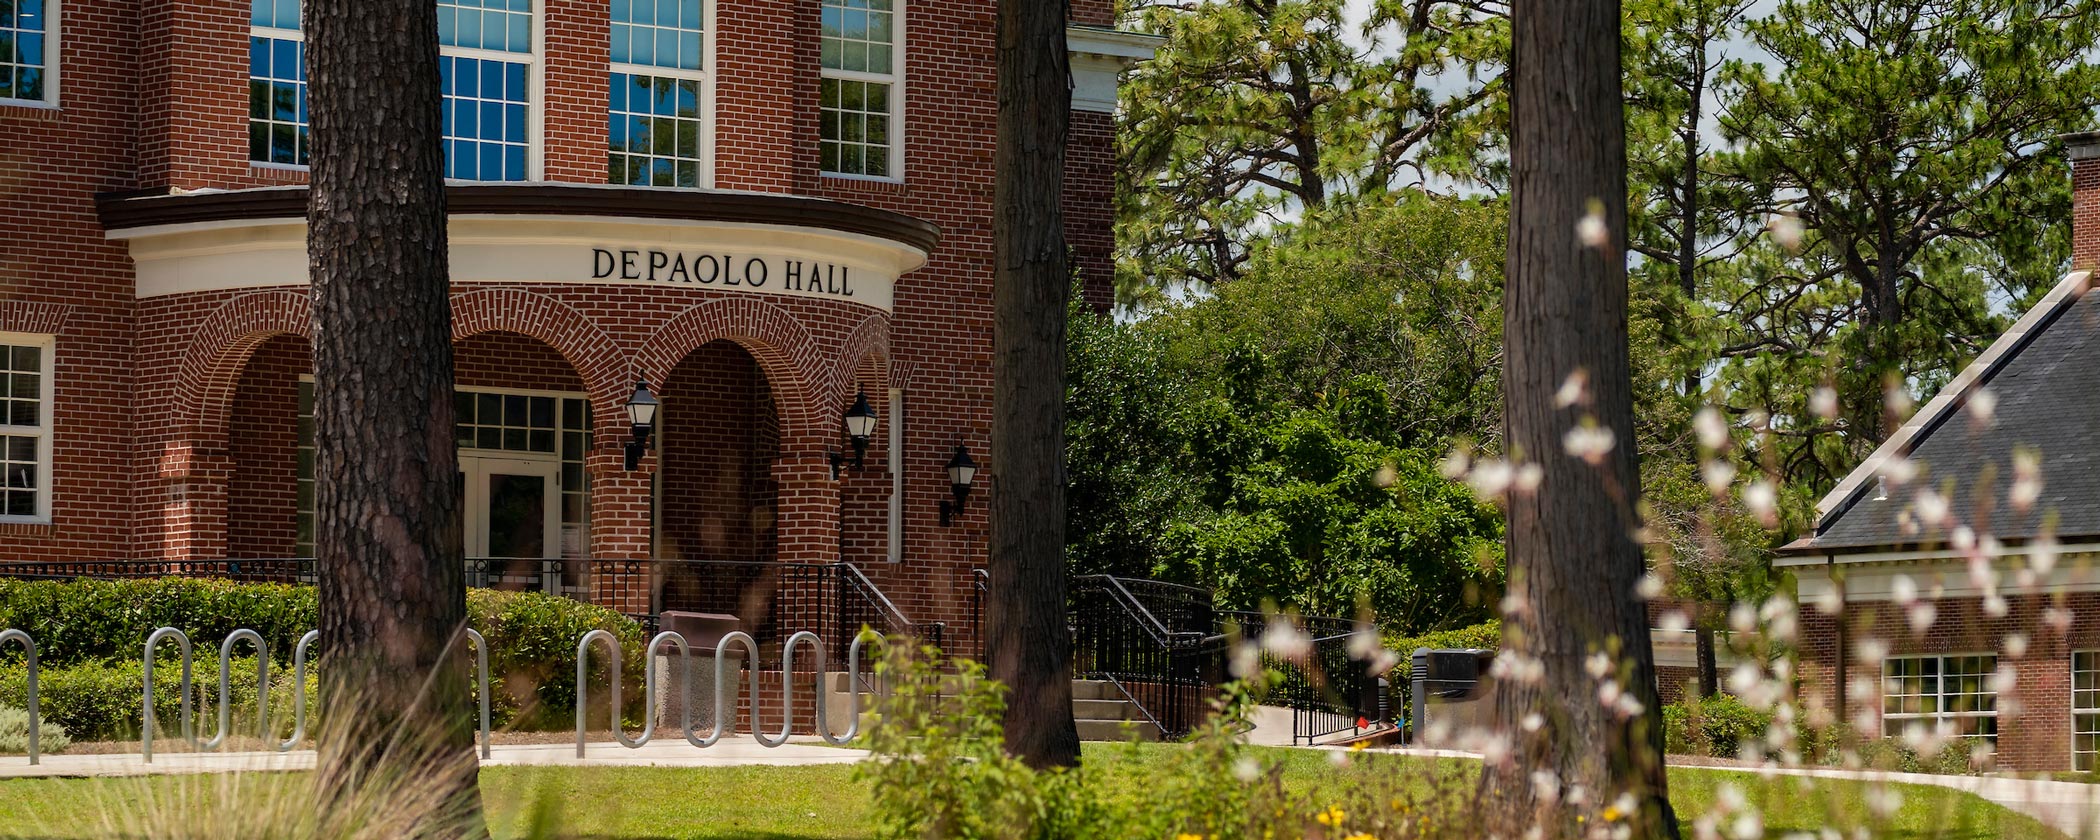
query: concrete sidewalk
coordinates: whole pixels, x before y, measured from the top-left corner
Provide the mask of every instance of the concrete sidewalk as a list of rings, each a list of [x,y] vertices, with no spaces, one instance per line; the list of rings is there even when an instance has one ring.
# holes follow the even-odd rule
[[[868,755],[862,750],[820,746],[812,739],[768,749],[747,738],[722,742],[705,749],[695,748],[681,739],[657,739],[639,749],[628,749],[614,742],[590,743],[582,760],[576,759],[574,744],[496,745],[483,766],[723,767],[757,765],[790,766],[853,763]],[[159,753],[149,765],[139,754],[47,755],[34,767],[22,756],[0,757],[0,779],[43,777],[130,776],[140,775],[293,771],[311,769],[316,761],[312,749],[287,752]]]
[[[1793,768],[1698,765],[1677,766],[1753,774],[1885,782],[1939,787],[1966,792],[2036,819],[2075,840],[2100,837],[2100,785],[2002,776],[1965,776],[1854,770],[1835,768]],[[1478,759],[1480,754],[1460,751],[1407,748],[1379,748],[1375,752],[1423,757]]]

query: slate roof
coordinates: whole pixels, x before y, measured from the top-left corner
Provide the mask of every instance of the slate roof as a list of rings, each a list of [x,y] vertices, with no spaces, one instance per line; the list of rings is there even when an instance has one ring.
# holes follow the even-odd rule
[[[1821,502],[1816,535],[1787,546],[1788,555],[1941,548],[1953,528],[1962,524],[2011,545],[2041,535],[2046,519],[2055,517],[2054,535],[2061,540],[2100,536],[2100,293],[2088,294],[2088,272],[2073,272]],[[2016,448],[2033,449],[2040,457],[2041,495],[2027,514],[2014,514],[2007,500]],[[1918,492],[1926,487],[1950,499],[1949,519],[1943,528],[1926,527],[1915,514]],[[1897,457],[1907,457],[1918,467],[1917,477],[1905,485],[1884,485],[1879,477],[1883,467]],[[1997,400],[1987,424],[1966,408],[1977,393],[1988,390]]]

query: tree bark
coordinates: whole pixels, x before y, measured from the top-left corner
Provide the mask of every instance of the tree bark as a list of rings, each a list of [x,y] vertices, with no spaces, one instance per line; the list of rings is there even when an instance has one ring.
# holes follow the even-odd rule
[[[1644,604],[1635,595],[1645,565],[1636,538],[1639,485],[1635,460],[1627,328],[1625,145],[1620,54],[1621,7],[1618,0],[1521,0],[1513,5],[1512,208],[1505,301],[1505,422],[1510,455],[1541,470],[1536,489],[1517,488],[1508,495],[1507,552],[1511,595],[1495,697],[1495,738],[1508,738],[1510,759],[1488,763],[1480,780],[1484,835],[1517,839],[1538,825],[1548,837],[1570,835],[1610,817],[1631,821],[1634,837],[1676,837],[1676,820],[1667,801],[1653,657]],[[1613,446],[1585,460],[1563,442],[1569,430],[1588,425],[1610,432]],[[1580,234],[1593,210],[1605,226],[1600,240]],[[1562,399],[1571,376],[1587,382],[1575,399]],[[1599,655],[1609,668],[1593,677],[1589,660]],[[1624,795],[1632,813],[1611,812]]]
[[[1695,647],[1697,671],[1697,688],[1700,699],[1710,699],[1718,694],[1718,677],[1715,632],[1711,627],[1700,626],[1695,629]]]
[[[1065,40],[1066,4],[1060,0],[998,3],[998,134],[995,155],[994,410],[990,467],[997,480],[990,498],[990,573],[987,645],[990,674],[1010,690],[1003,728],[1007,750],[1034,767],[1078,765],[1079,751],[1070,686],[1072,671],[1065,557],[1064,397],[1067,305],[1071,284],[1061,207],[1065,146],[1070,115],[1069,61]]]
[[[309,247],[314,327],[316,526],[320,629],[327,659],[322,685],[326,725],[320,737],[322,813],[375,812],[377,798],[413,790],[427,812],[405,813],[390,803],[382,811],[410,836],[452,837],[487,834],[480,815],[464,649],[454,645],[465,624],[459,490],[453,432],[453,378],[436,11],[430,0],[306,0],[312,148]]]

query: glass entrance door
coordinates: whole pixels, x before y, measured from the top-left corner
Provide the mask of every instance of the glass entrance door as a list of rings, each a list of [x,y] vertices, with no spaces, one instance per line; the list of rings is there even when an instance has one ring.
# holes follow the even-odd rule
[[[486,587],[511,590],[549,588],[559,584],[552,561],[560,558],[559,485],[559,460],[488,458],[462,451],[460,464],[464,487],[465,541],[468,555],[486,562]]]

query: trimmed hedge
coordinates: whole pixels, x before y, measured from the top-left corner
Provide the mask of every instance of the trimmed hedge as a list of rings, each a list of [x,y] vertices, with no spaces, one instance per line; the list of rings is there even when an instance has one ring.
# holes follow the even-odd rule
[[[194,643],[195,702],[200,712],[216,700],[217,644],[235,629],[252,628],[269,640],[273,689],[273,729],[290,733],[290,660],[298,637],[317,625],[317,594],[312,586],[165,578],[124,580],[27,581],[0,579],[0,626],[28,630],[39,644],[42,716],[65,727],[76,741],[135,737],[140,724],[143,674],[139,659],[146,636],[162,625],[181,628]],[[488,639],[493,722],[525,730],[573,726],[576,642],[589,630],[606,629],[620,639],[628,696],[638,701],[644,640],[639,624],[609,609],[543,593],[474,590],[467,594],[468,621]],[[156,664],[156,712],[166,732],[176,725],[180,666],[173,644],[162,644]],[[232,675],[236,717],[249,722],[235,732],[251,732],[256,691],[252,651],[243,644]],[[24,703],[26,671],[19,647],[0,648],[0,703]],[[608,697],[602,650],[594,650],[592,695]],[[215,732],[216,721],[200,717],[199,733]],[[310,683],[326,663],[314,661],[307,669]]]
[[[1388,637],[1386,646],[1403,658],[1402,668],[1408,667],[1407,660],[1416,648],[1445,649],[1478,649],[1499,650],[1501,638],[1501,624],[1499,620],[1492,620],[1471,626],[1441,631],[1434,631],[1410,637]]]

